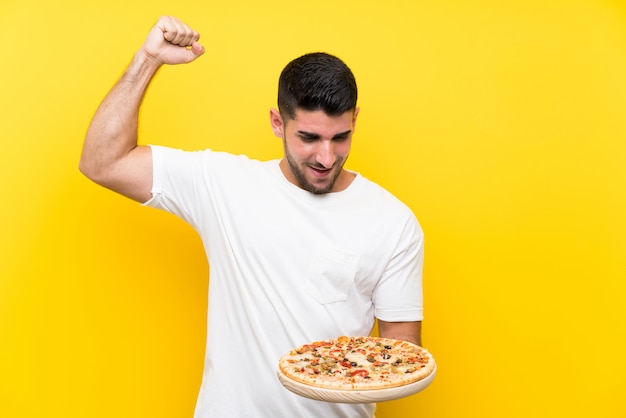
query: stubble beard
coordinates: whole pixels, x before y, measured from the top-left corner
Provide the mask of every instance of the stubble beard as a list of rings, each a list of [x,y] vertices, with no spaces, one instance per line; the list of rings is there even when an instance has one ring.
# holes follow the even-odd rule
[[[336,170],[331,179],[323,187],[319,187],[307,179],[304,173],[290,154],[285,141],[284,142],[284,152],[286,160],[293,175],[301,188],[311,193],[319,195],[329,193],[332,189],[340,173],[344,163],[344,159],[338,159],[333,166],[333,170]]]

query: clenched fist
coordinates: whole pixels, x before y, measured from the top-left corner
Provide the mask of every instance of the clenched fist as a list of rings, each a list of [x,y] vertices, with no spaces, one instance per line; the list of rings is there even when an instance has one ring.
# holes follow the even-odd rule
[[[162,16],[157,22],[148,35],[143,47],[143,52],[150,58],[156,61],[160,64],[179,64],[188,63],[196,59],[204,53],[204,48],[198,42],[200,36],[198,32],[192,29],[187,25],[175,17],[169,16]]]

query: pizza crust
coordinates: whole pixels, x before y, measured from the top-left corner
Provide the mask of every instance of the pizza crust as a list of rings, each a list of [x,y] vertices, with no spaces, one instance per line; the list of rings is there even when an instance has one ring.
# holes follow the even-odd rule
[[[403,386],[419,381],[429,376],[435,368],[434,357],[424,348],[409,342],[377,337],[353,337],[343,336],[335,339],[314,342],[299,347],[283,355],[279,361],[279,370],[284,376],[297,382],[319,388],[350,391],[359,390],[376,390]]]

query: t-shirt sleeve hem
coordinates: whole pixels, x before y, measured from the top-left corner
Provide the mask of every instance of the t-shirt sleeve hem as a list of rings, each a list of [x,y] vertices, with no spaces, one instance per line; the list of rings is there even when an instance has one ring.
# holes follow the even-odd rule
[[[410,308],[412,309],[398,309],[392,310],[378,309],[375,311],[375,315],[378,319],[389,322],[407,322],[422,321],[424,318],[423,313],[423,309]]]
[[[153,174],[152,172],[153,178],[151,192],[151,198],[145,202],[141,203],[142,206],[157,208],[159,207],[160,195],[162,191],[161,186],[161,179],[159,175],[161,171],[158,165],[161,164],[161,147],[149,144],[152,152]]]

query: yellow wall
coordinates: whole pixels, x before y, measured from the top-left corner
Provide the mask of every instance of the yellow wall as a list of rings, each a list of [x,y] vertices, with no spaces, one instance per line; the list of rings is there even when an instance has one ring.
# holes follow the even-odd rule
[[[284,63],[302,53],[321,49],[342,56],[353,68],[360,85],[362,110],[349,167],[384,185],[412,207],[427,233],[425,280],[426,301],[425,344],[438,357],[439,373],[431,388],[413,397],[380,405],[377,417],[624,417],[626,245],[626,4],[618,1],[586,0],[486,0],[258,2],[112,0],[107,2],[2,0],[0,9],[0,417],[188,417],[192,414],[202,366],[208,269],[199,240],[190,228],[170,215],[148,209],[97,187],[79,175],[77,165],[82,139],[92,113],[160,14],[176,14],[201,31],[208,53],[192,66],[162,69],[148,96],[142,115],[142,141],[188,148],[212,147],[262,158],[279,157],[281,148],[269,129],[268,110],[275,102],[276,79]]]

